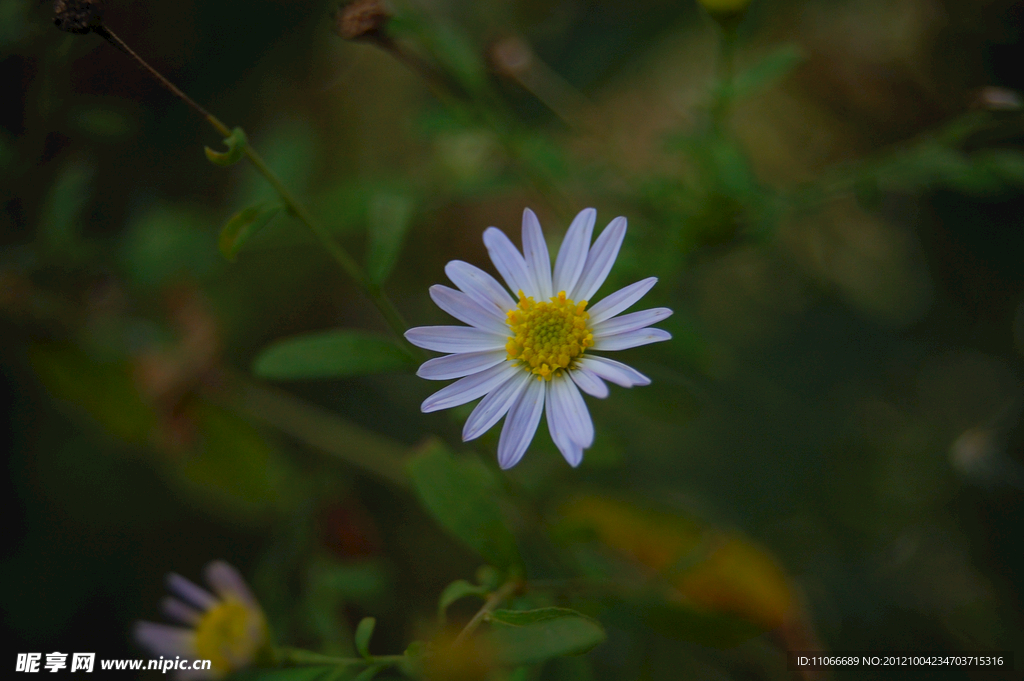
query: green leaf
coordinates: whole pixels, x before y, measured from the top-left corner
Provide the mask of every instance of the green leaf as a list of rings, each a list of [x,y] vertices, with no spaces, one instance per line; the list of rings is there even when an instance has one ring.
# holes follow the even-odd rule
[[[411,224],[415,206],[412,198],[407,195],[392,193],[382,193],[374,196],[369,209],[369,237],[367,261],[367,275],[374,284],[379,285],[383,284],[391,272],[397,260],[406,235]]]
[[[220,234],[219,241],[219,246],[222,253],[229,261],[234,261],[240,248],[248,239],[265,226],[285,207],[279,203],[262,203],[246,208],[232,216],[225,225]]]
[[[407,470],[421,503],[445,529],[491,563],[504,568],[521,565],[521,559],[512,534],[506,526],[496,502],[498,492],[497,485],[490,471],[474,460],[456,460],[442,443],[435,440],[423,447],[407,464]]]
[[[800,47],[794,44],[788,44],[778,48],[763,58],[752,67],[738,74],[732,82],[732,98],[739,99],[748,97],[776,83],[787,75],[804,60],[805,56]]]
[[[343,330],[324,332],[298,336],[273,343],[262,351],[255,360],[253,370],[260,377],[279,380],[293,380],[335,378],[379,373],[409,369],[414,363],[413,359],[401,348],[387,338],[359,331]]]
[[[217,152],[208,147],[204,147],[205,154],[210,162],[216,165],[224,167],[232,165],[241,159],[247,144],[247,139],[244,132],[241,128],[235,127],[230,136],[224,139],[227,148],[227,152]]]
[[[364,659],[371,660],[372,658],[369,652],[369,644],[375,627],[376,621],[374,617],[365,617],[358,624],[354,637],[355,648]]]
[[[445,613],[448,607],[453,603],[467,596],[484,596],[488,593],[488,589],[482,586],[474,585],[465,580],[460,579],[453,582],[444,589],[439,598],[438,607],[438,619],[443,623],[446,617]]]
[[[502,664],[511,665],[531,664],[558,657],[585,653],[606,639],[606,634],[600,623],[580,613],[569,609],[552,607],[526,611],[495,610],[490,616],[489,620],[493,626],[487,637],[494,649],[497,658]]]

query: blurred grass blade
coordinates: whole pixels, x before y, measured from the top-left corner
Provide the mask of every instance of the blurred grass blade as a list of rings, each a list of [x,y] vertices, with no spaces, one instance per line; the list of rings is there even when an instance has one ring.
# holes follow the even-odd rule
[[[241,128],[235,127],[230,136],[224,139],[228,151],[222,152],[218,152],[208,147],[204,147],[205,154],[209,161],[214,164],[219,166],[226,167],[238,162],[242,157],[247,143],[247,139],[244,132]]]
[[[254,361],[253,372],[260,377],[279,380],[327,379],[404,370],[413,366],[414,361],[404,350],[385,337],[359,331],[335,330],[295,337],[273,343],[262,351]]]
[[[738,74],[733,81],[731,95],[733,99],[740,99],[751,96],[773,85],[785,77],[803,61],[805,56],[800,47],[794,44],[788,44],[779,47],[748,69]]]
[[[407,195],[392,193],[382,193],[375,196],[371,203],[369,213],[369,238],[367,260],[367,274],[373,284],[381,286],[390,274],[397,260],[413,217],[415,205],[411,197]]]
[[[414,488],[423,505],[443,527],[492,564],[505,568],[521,565],[521,559],[514,538],[504,522],[496,502],[497,486],[491,472],[474,460],[457,460],[441,442],[435,440],[423,447],[407,464],[407,470],[412,480]]]
[[[225,225],[220,234],[219,241],[219,247],[223,255],[230,261],[234,261],[240,248],[253,235],[268,224],[284,207],[281,203],[271,204],[261,203],[244,209],[231,217]]]
[[[495,610],[490,617],[492,628],[487,636],[501,664],[516,665],[538,663],[552,658],[585,653],[605,640],[606,634],[600,623],[580,613],[569,609],[551,607],[527,611]]]
[[[375,618],[371,617],[365,617],[358,624],[354,637],[354,641],[357,652],[365,659],[370,660],[369,644],[372,637],[376,622]]]

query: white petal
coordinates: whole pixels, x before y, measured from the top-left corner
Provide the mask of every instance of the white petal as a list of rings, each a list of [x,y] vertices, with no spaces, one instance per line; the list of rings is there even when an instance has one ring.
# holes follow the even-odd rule
[[[475,439],[483,434],[502,418],[526,388],[532,377],[527,371],[521,370],[521,376],[512,378],[487,394],[476,407],[470,415],[465,424],[462,436],[464,442]]]
[[[653,328],[644,328],[644,329],[604,336],[599,339],[595,337],[595,342],[592,350],[601,351],[609,351],[622,350],[671,339],[671,335],[664,330]]]
[[[170,658],[177,656],[192,658],[196,656],[195,635],[192,630],[171,626],[142,621],[138,621],[134,627],[134,639],[143,647],[150,651],[153,655]]]
[[[602,399],[608,396],[609,390],[607,386],[600,377],[591,370],[581,365],[580,365],[570,371],[569,375],[579,388],[590,395]]]
[[[503,349],[507,341],[507,336],[502,336],[492,332],[472,327],[454,326],[426,326],[413,328],[406,331],[404,335],[411,343],[419,347],[445,353],[458,353],[473,352]]]
[[[499,466],[503,469],[509,469],[518,463],[529,446],[537,429],[543,409],[547,381],[539,380],[531,380],[527,382],[527,387],[511,407],[507,416],[499,439],[498,454]]]
[[[463,292],[441,285],[434,285],[429,288],[430,295],[438,307],[457,319],[474,327],[499,334],[510,335],[505,316],[500,316],[495,307],[484,308]]]
[[[458,353],[431,359],[422,364],[415,374],[422,378],[430,380],[447,380],[467,376],[484,370],[502,362],[506,359],[507,354],[504,349],[465,353]]]
[[[588,208],[580,212],[575,218],[567,231],[557,256],[554,271],[553,291],[556,295],[559,291],[572,292],[583,270],[586,260],[596,219],[596,209]]]
[[[522,231],[523,251],[527,269],[536,285],[536,299],[546,301],[552,297],[551,262],[545,239],[539,221],[532,210],[525,208],[523,216]]]
[[[575,301],[590,300],[604,282],[614,263],[626,232],[627,226],[626,218],[618,216],[603,231],[590,250],[583,270],[570,298]]]
[[[620,362],[603,357],[590,355],[579,361],[580,367],[591,370],[601,378],[626,388],[650,384],[651,380],[631,367]]]
[[[162,601],[161,608],[164,614],[180,623],[194,627],[198,625],[202,617],[202,613],[182,601],[172,597],[165,597]]]
[[[593,444],[594,434],[594,427],[585,403],[575,383],[563,376],[555,378],[550,382],[547,399],[552,402],[549,414],[555,418],[549,418],[549,428],[553,432],[557,429],[563,429],[572,441],[584,448],[588,448]]]
[[[595,325],[618,314],[632,306],[649,291],[658,280],[653,276],[625,287],[603,299],[588,309],[590,324]]]
[[[214,596],[189,580],[175,573],[171,573],[167,575],[167,586],[173,593],[180,597],[187,603],[203,611],[217,604],[217,600]]]
[[[446,275],[461,290],[486,309],[496,308],[498,314],[503,315],[508,311],[516,307],[516,303],[504,288],[490,275],[484,271],[468,263],[456,260],[448,263],[445,268]]]
[[[504,362],[493,367],[465,377],[443,388],[426,399],[421,406],[422,412],[428,413],[464,404],[480,397],[493,390],[512,377],[513,373],[520,370],[514,362]]]
[[[514,294],[521,290],[528,296],[537,296],[533,282],[527,270],[526,262],[508,237],[500,230],[493,226],[484,231],[483,239],[489,255],[496,268]]]
[[[583,448],[569,437],[568,432],[565,428],[556,427],[557,417],[553,412],[553,400],[549,399],[546,402],[545,409],[550,432],[552,439],[563,456],[572,467],[577,467],[582,460],[583,454]]]
[[[654,308],[616,317],[591,326],[595,341],[601,338],[630,331],[640,330],[659,322],[671,316],[673,312],[667,308]]]
[[[234,567],[223,561],[211,561],[205,568],[205,575],[207,582],[222,599],[233,598],[255,609],[259,609],[258,603],[242,576]]]

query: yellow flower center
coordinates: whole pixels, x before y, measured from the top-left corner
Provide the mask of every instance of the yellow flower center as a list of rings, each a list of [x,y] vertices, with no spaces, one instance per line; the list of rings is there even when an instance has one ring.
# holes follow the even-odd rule
[[[267,640],[267,629],[262,613],[254,610],[235,599],[226,599],[206,611],[195,630],[196,651],[198,659],[211,659],[211,670],[223,674],[243,668],[253,661],[257,653]]]
[[[586,349],[594,344],[592,333],[587,326],[589,315],[585,310],[588,301],[575,302],[567,298],[564,291],[552,297],[549,302],[536,302],[520,290],[517,308],[507,312],[507,322],[513,334],[505,346],[509,360],[518,361],[525,370],[535,375],[540,379],[549,380],[560,372],[572,368],[576,360]]]

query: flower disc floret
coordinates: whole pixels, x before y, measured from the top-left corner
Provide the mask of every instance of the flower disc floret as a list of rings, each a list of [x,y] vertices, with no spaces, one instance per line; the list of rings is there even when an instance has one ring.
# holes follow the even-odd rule
[[[575,302],[567,297],[565,291],[561,291],[548,302],[536,302],[520,290],[518,306],[507,313],[507,323],[512,332],[505,347],[509,360],[518,361],[525,370],[541,379],[550,380],[562,371],[573,368],[577,359],[594,343],[593,335],[587,324],[589,313],[585,311],[587,301]]]
[[[261,612],[256,611],[234,598],[229,598],[219,602],[204,613],[195,629],[195,647],[199,658],[211,660],[211,668],[226,673],[243,666],[245,662],[254,658],[258,647],[266,636],[266,625]],[[257,636],[252,635],[254,631],[260,632]]]

